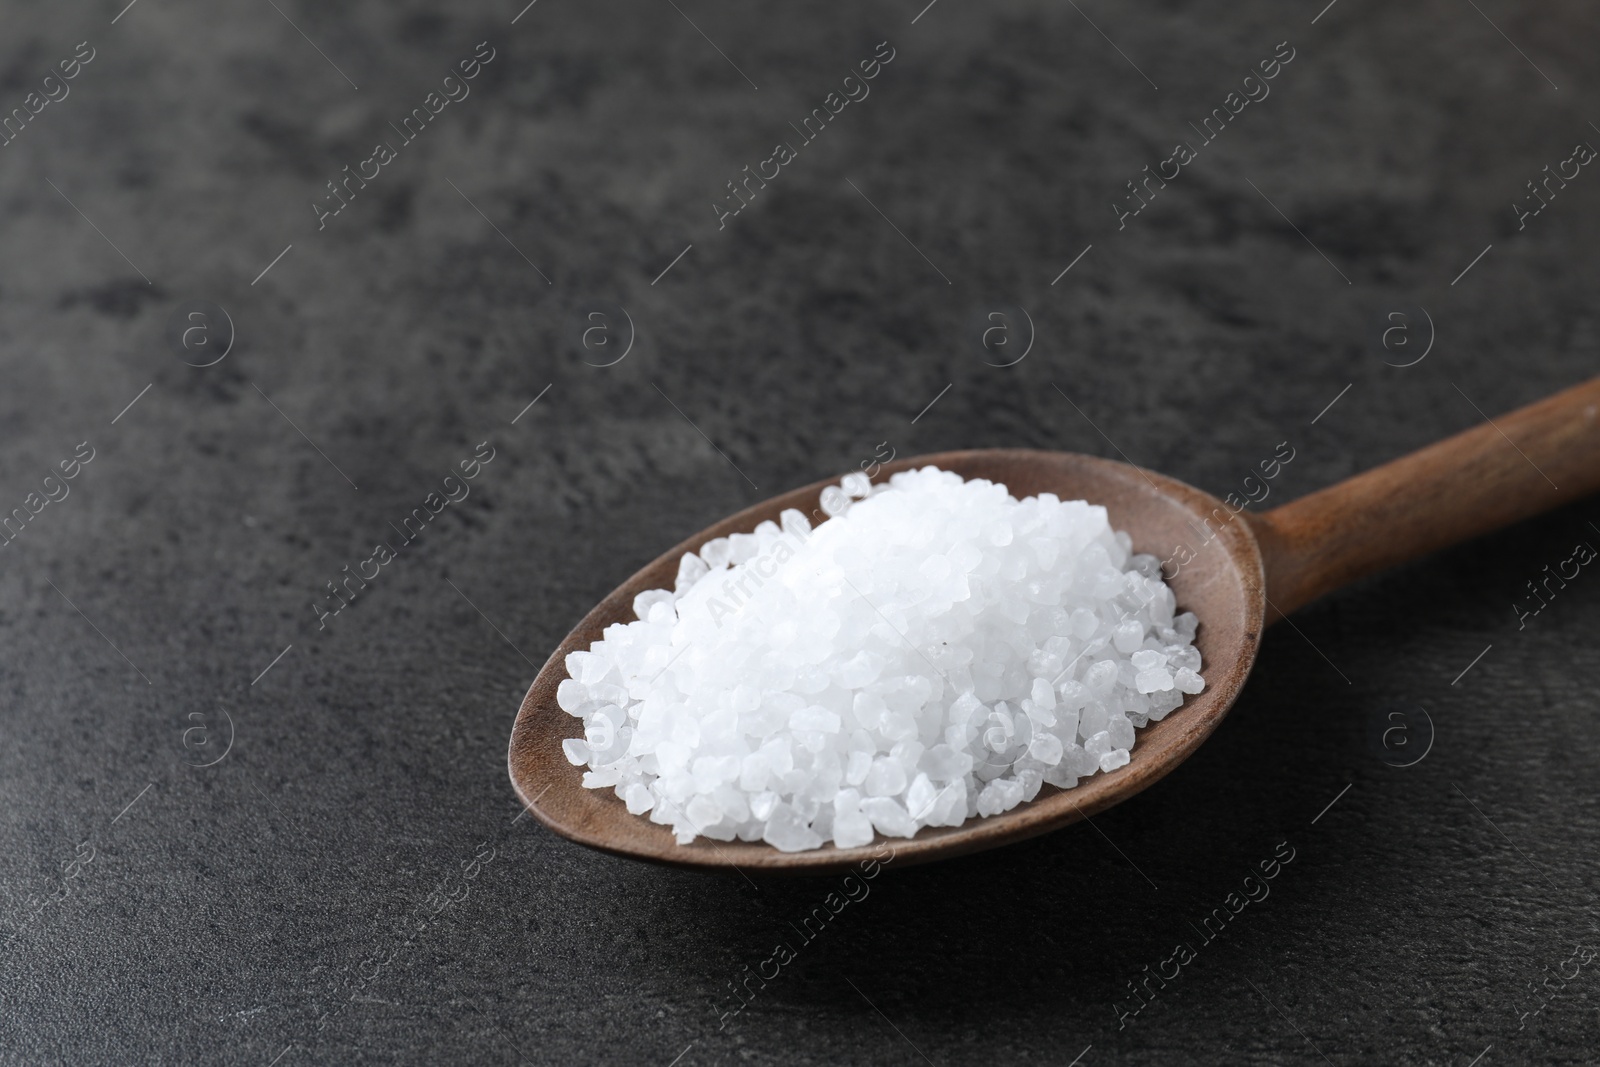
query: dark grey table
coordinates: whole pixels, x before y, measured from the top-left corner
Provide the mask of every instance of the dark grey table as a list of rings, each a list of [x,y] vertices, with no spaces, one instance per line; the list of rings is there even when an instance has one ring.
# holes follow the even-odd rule
[[[0,555],[1,1062],[10,1063],[384,1063],[1481,1064],[1594,1062],[1600,987],[1596,914],[1600,578],[1586,572],[1519,627],[1527,583],[1600,535],[1591,501],[1346,590],[1268,633],[1255,676],[1214,740],[1158,788],[1086,825],[992,854],[880,876],[808,939],[797,931],[835,881],[754,882],[645,867],[571,846],[520,815],[504,771],[509,724],[538,664],[587,607],[662,548],[734,509],[881,454],[1015,445],[1126,457],[1222,495],[1286,441],[1295,453],[1267,504],[1290,499],[1595,374],[1599,178],[1574,146],[1600,144],[1594,12],[1577,2],[1007,3],[734,4],[722,2],[426,4],[62,0],[3,12],[0,507],[13,516]],[[476,454],[479,475],[408,541],[399,527]],[[1260,863],[1282,857],[1267,895],[1205,925]],[[395,554],[337,615],[328,584],[368,565],[380,541]]]

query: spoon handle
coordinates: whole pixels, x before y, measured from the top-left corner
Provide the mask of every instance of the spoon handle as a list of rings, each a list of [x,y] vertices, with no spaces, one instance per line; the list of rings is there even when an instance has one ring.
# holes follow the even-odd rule
[[[1600,489],[1600,378],[1593,379],[1263,514],[1247,514],[1262,551],[1269,601],[1268,622],[1359,578],[1558,507]],[[1600,547],[1600,534],[1589,542]]]

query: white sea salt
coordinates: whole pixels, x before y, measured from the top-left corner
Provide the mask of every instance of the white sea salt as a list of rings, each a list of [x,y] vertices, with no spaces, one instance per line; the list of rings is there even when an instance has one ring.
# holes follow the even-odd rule
[[[584,786],[613,789],[630,811],[671,827],[677,839],[762,840],[783,851],[865,845],[877,834],[910,838],[922,826],[954,826],[1031,801],[1045,784],[1069,789],[1085,777],[1126,766],[1137,727],[1161,719],[1204,688],[1194,614],[1179,613],[1153,556],[1131,554],[1131,538],[1110,528],[1105,508],[1044,494],[1018,501],[1002,485],[927,467],[875,486],[859,471],[824,491],[818,504],[829,517],[815,528],[795,509],[749,533],[714,539],[680,561],[675,589],[643,592],[633,602],[638,621],[609,626],[589,650],[569,654],[556,702],[585,725],[584,736],[563,742],[566,759],[585,768]]]

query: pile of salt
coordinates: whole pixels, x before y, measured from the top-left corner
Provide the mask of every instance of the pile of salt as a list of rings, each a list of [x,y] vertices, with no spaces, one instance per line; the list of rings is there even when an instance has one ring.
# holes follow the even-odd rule
[[[585,723],[585,736],[563,743],[568,760],[587,767],[584,786],[613,789],[631,811],[672,827],[678,839],[763,840],[783,851],[864,845],[877,833],[909,838],[922,826],[952,826],[1032,800],[1044,783],[1069,789],[1083,777],[1127,765],[1136,727],[1162,718],[1203,687],[1193,614],[1179,614],[1154,556],[1131,554],[1131,538],[1111,529],[1104,508],[1045,494],[1018,501],[1001,485],[927,467],[874,486],[856,473],[821,494],[827,519],[814,529],[794,509],[748,533],[715,539],[681,561],[675,589],[642,592],[633,603],[639,621],[609,626],[588,651],[569,654],[558,704]]]

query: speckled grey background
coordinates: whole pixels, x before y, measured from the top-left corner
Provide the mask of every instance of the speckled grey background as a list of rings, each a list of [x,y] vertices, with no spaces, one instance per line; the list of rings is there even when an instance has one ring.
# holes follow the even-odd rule
[[[95,57],[0,153],[0,511],[17,506],[83,441],[95,457],[0,557],[0,1063],[118,1063],[1113,1064],[1593,1063],[1600,993],[1596,914],[1600,578],[1586,573],[1521,631],[1512,607],[1528,581],[1594,532],[1591,501],[1346,590],[1268,633],[1255,676],[1214,740],[1158,788],[1086,826],[980,857],[884,874],[737,1015],[731,989],[833,884],[747,881],[644,867],[570,846],[520,815],[503,766],[510,722],[539,662],[587,607],[664,546],[768,494],[856,466],[886,442],[900,454],[1017,445],[1125,456],[1222,494],[1285,440],[1297,451],[1269,505],[1352,474],[1595,374],[1598,176],[1586,169],[1520,232],[1511,205],[1530,180],[1600,134],[1593,70],[1600,25],[1583,4],[1469,0],[1111,4],[1107,0],[763,5],[711,2],[432,4],[59,0],[0,12],[0,108],[9,113],[84,39]],[[496,451],[471,491],[320,631],[312,604],[483,441]],[[884,39],[896,57],[822,135],[721,231],[711,204]],[[311,205],[483,40],[495,54],[470,87],[320,232]],[[1120,232],[1110,203],[1286,40],[1295,59]],[[1295,860],[1137,1016],[1128,988],[1284,841]],[[225,359],[203,370],[181,362],[163,332],[196,299],[224,307],[237,336]],[[1011,368],[977,342],[988,310],[1025,308],[1035,343]],[[582,313],[605,302],[625,307],[637,334],[626,360],[581,344]],[[1417,314],[1405,350],[1375,342],[1385,313],[1420,306],[1435,343]],[[1397,722],[1410,749],[1371,740]]]

